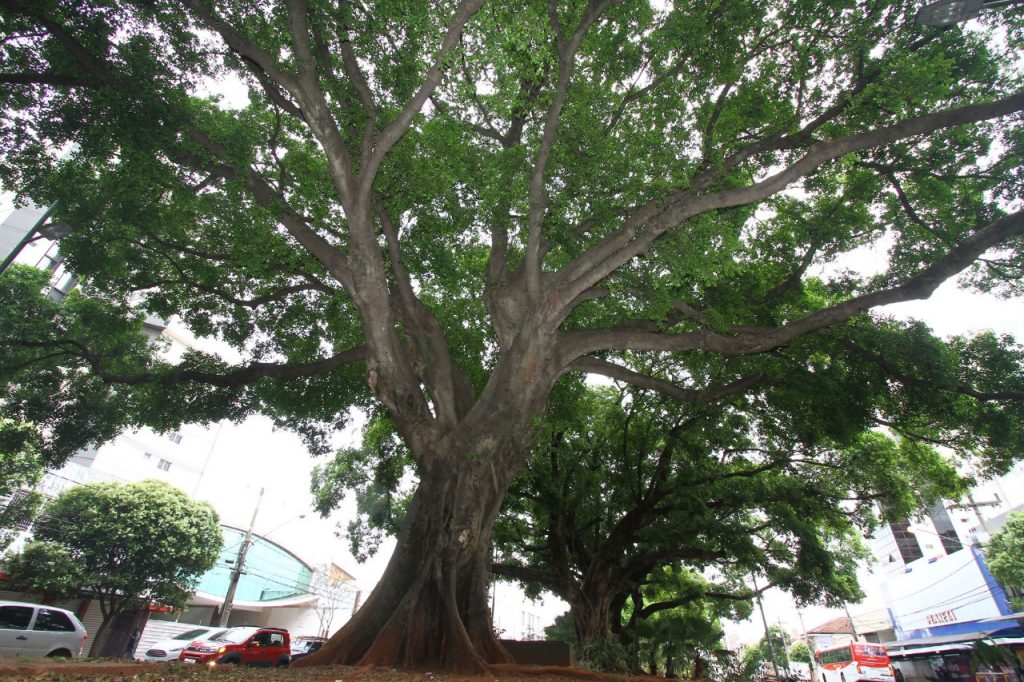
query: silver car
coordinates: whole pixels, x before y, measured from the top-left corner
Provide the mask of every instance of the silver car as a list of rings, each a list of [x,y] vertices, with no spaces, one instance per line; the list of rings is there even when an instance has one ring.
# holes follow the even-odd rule
[[[13,657],[80,657],[87,635],[85,628],[73,612],[52,606],[20,602],[0,601],[0,656]]]
[[[137,657],[142,660],[154,662],[161,661],[176,661],[182,650],[195,640],[199,639],[214,638],[226,631],[226,629],[214,630],[208,627],[201,627],[185,631],[171,638],[159,641],[150,646],[142,657]]]

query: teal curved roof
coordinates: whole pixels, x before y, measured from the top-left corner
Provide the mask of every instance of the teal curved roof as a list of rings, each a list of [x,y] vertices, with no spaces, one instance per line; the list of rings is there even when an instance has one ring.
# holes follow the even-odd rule
[[[309,594],[313,570],[310,566],[284,548],[265,538],[253,535],[244,563],[244,570],[236,589],[235,600],[251,602],[272,602],[276,600],[289,599]],[[212,596],[222,597],[226,595],[238,555],[246,534],[244,530],[228,526],[221,526],[224,537],[224,547],[215,566],[200,578],[197,590]]]

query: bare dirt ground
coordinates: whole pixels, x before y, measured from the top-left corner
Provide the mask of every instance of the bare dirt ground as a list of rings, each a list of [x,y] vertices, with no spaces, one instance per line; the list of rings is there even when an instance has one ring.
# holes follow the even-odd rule
[[[22,660],[0,659],[0,680],[22,680],[36,682],[239,682],[245,680],[283,682],[571,682],[580,680],[598,682],[634,682],[643,678],[629,678],[610,676],[573,668],[536,667],[530,666],[500,666],[493,676],[473,677],[440,673],[401,671],[389,668],[360,668],[348,666],[309,667],[292,669],[258,669],[229,666],[212,669],[171,663],[131,663],[123,661],[52,662],[44,660]]]

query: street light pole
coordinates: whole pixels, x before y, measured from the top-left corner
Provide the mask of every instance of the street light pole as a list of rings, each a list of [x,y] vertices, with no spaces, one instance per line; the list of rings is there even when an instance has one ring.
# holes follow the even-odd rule
[[[770,631],[764,610],[760,592],[757,586],[756,577],[751,573],[757,603],[760,611],[765,631],[765,635],[776,680],[781,680],[779,668],[773,644],[771,638]]]
[[[16,245],[0,264],[0,274],[3,274],[25,247],[32,242],[40,238],[40,236],[56,240],[70,233],[71,229],[70,225],[63,223],[52,224],[48,225],[47,222],[54,210],[58,208],[60,202],[55,200],[45,211]]]
[[[809,667],[811,678],[812,680],[816,679],[815,650],[815,646],[811,644],[811,639],[807,631],[801,611],[798,607],[796,610],[803,635],[803,639],[808,650],[809,656]]]
[[[251,521],[245,537],[239,549],[227,592],[218,618],[217,627],[226,627],[231,612],[238,583],[243,572],[245,558],[252,539],[255,522],[265,489],[261,488]]]

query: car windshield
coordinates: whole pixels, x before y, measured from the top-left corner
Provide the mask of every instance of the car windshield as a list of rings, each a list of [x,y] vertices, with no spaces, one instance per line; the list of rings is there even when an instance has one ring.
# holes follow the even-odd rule
[[[224,641],[237,644],[243,642],[251,636],[258,628],[242,627],[229,629],[217,634],[209,639],[213,641]]]
[[[172,638],[178,640],[190,640],[198,638],[209,631],[205,628],[200,628],[198,629],[194,629],[183,632]]]

